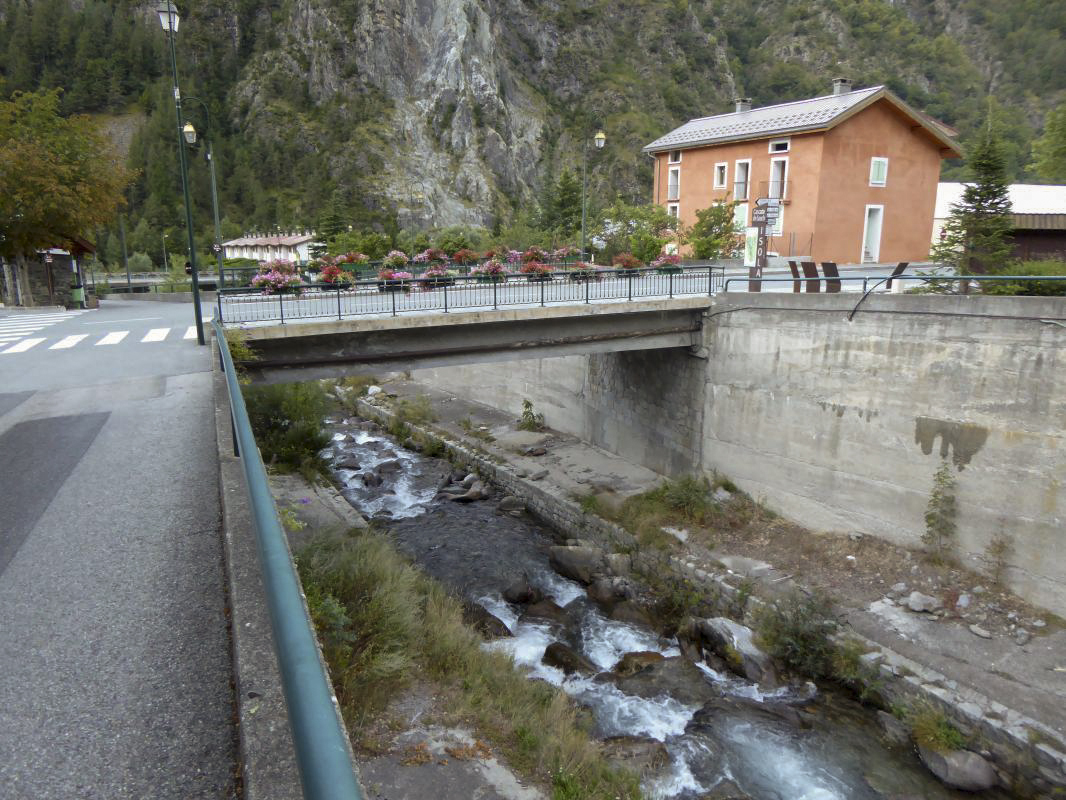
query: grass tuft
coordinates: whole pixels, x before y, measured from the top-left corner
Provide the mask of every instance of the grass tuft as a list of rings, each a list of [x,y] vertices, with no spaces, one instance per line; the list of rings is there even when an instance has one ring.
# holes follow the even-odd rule
[[[326,394],[318,383],[296,383],[247,388],[243,391],[251,425],[265,463],[284,472],[297,472],[311,482],[329,477],[329,466],[319,453],[330,443],[330,437],[321,427],[328,405]]]
[[[525,677],[505,654],[483,649],[481,638],[462,622],[461,604],[440,585],[406,562],[384,535],[371,530],[346,535],[320,537],[299,554],[298,565],[313,617],[347,723],[355,729],[384,708],[390,698],[414,678],[432,680],[447,699],[449,712],[476,725],[478,732],[502,750],[513,769],[552,788],[554,799],[635,800],[641,796],[637,776],[610,768],[598,746],[578,724],[572,703],[561,690]]]

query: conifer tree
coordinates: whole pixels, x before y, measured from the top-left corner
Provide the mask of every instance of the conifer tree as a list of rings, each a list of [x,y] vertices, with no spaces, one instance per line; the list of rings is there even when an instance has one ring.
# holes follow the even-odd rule
[[[1066,102],[1047,114],[1043,135],[1034,142],[1032,147],[1033,157],[1032,169],[1038,180],[1049,183],[1066,183]]]
[[[950,214],[941,233],[940,240],[932,249],[932,258],[942,265],[953,267],[957,274],[978,274],[995,273],[1005,267],[1011,252],[1009,236],[1012,229],[1011,212],[1004,156],[1002,145],[990,122],[983,127],[971,149],[967,164],[973,179],[973,183],[967,183],[959,203],[952,204]]]

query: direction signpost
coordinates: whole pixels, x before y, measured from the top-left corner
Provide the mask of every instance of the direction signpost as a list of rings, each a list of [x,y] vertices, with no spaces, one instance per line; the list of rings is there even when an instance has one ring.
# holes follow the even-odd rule
[[[752,211],[752,226],[758,229],[755,265],[749,268],[749,292],[755,292],[761,291],[763,273],[767,264],[767,242],[766,229],[776,226],[780,213],[780,198],[757,198],[755,207]]]

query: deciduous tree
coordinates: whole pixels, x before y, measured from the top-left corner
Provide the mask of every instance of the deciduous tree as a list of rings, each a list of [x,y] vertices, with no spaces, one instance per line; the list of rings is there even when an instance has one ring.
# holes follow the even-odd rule
[[[0,257],[15,260],[20,271],[20,285],[29,286],[25,256],[50,246],[65,246],[71,239],[110,222],[123,201],[123,193],[133,176],[116,155],[107,140],[89,118],[81,116],[63,118],[59,113],[60,91],[53,90],[30,93],[16,92],[8,99],[0,99]]]

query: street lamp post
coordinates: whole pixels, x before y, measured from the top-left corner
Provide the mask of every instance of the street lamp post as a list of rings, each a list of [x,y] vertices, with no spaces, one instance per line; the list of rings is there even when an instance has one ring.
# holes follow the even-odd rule
[[[587,152],[588,136],[584,135],[582,144],[583,158],[582,183],[582,194],[581,203],[582,209],[581,232],[580,259],[585,260],[586,220],[587,163]],[[593,138],[597,149],[602,149],[606,140],[606,134],[600,129]]]
[[[216,255],[219,284],[219,288],[224,288],[225,282],[223,267],[223,259],[217,190],[216,173],[211,140],[209,136],[210,128],[210,115],[205,103],[197,98],[187,98],[187,100],[197,102],[203,110],[205,117],[204,139],[206,146],[206,156],[210,169],[210,175],[213,215],[215,232],[214,251]],[[183,134],[187,142],[191,145],[196,143],[197,133],[192,123],[186,123],[183,129]]]
[[[173,92],[176,110],[179,159],[186,219],[195,323],[198,345],[205,345],[205,340],[199,290],[199,285],[190,197],[188,183],[188,175],[184,141],[183,122],[176,59],[176,36],[179,24],[179,16],[176,8],[170,0],[166,0],[158,6],[157,11],[162,26],[169,40],[173,83]]]

